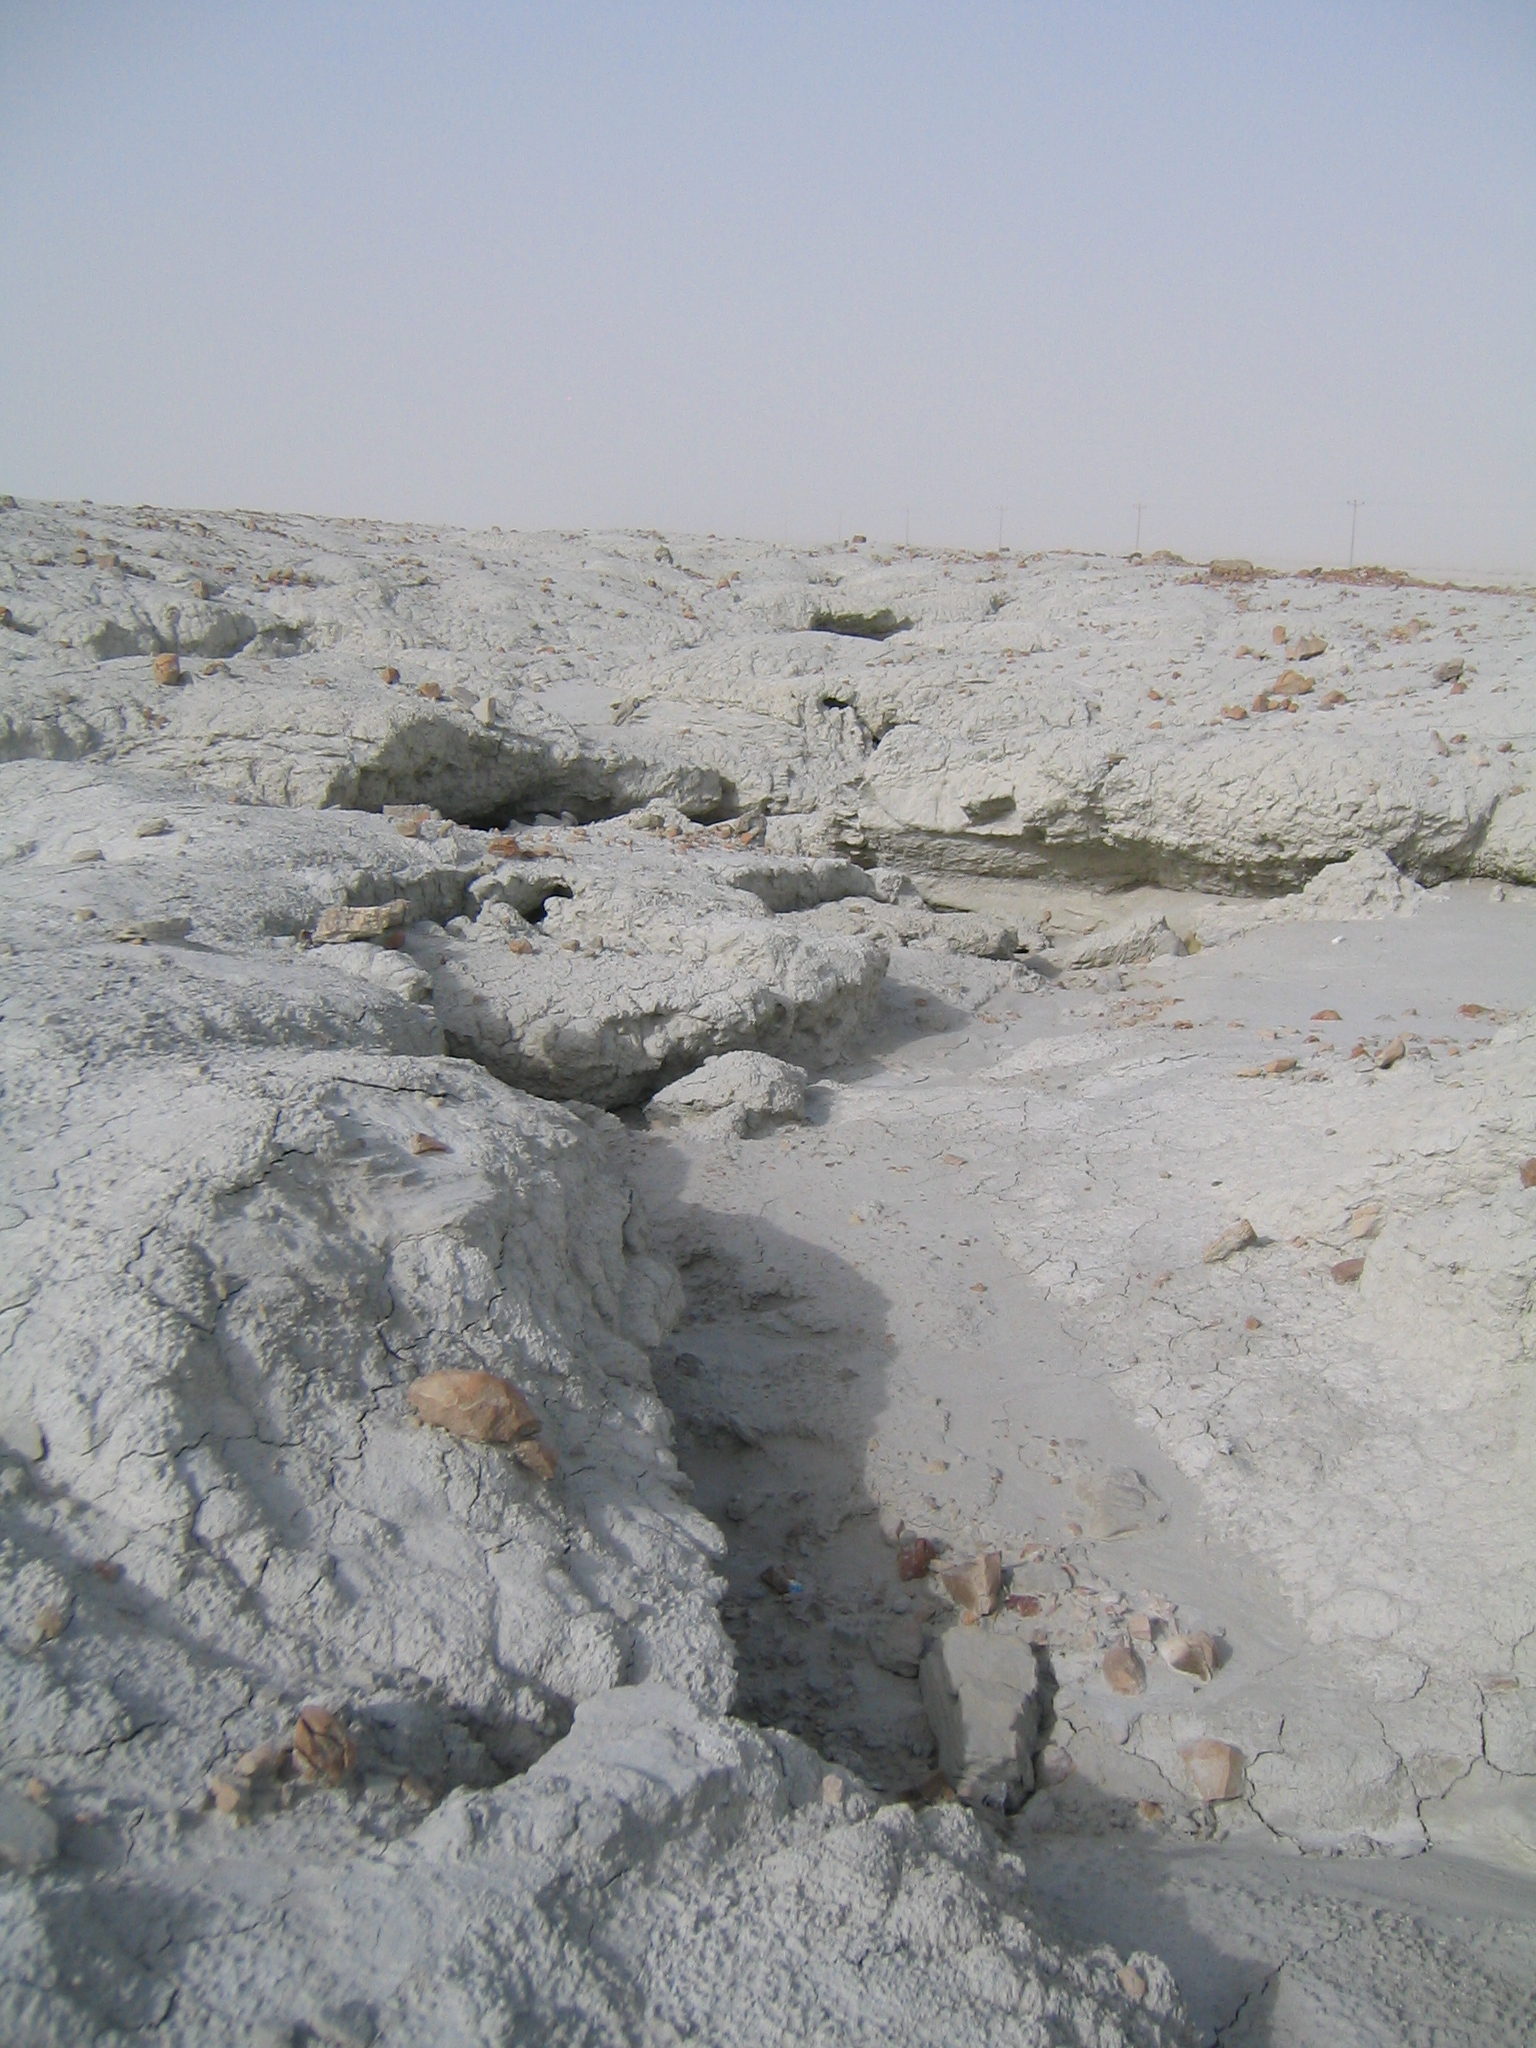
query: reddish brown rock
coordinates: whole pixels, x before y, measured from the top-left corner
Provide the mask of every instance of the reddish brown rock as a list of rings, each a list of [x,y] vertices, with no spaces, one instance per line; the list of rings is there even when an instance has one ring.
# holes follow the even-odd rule
[[[1365,1258],[1357,1256],[1335,1263],[1331,1269],[1332,1277],[1336,1283],[1343,1285],[1357,1282],[1364,1271]]]
[[[154,657],[152,667],[154,679],[157,684],[168,686],[181,684],[182,676],[179,658],[175,653],[163,653]]]
[[[1325,1008],[1312,1015],[1311,1021],[1342,1021],[1341,1015],[1337,1010],[1330,1008]]]
[[[518,1389],[502,1377],[485,1371],[444,1370],[422,1376],[407,1389],[406,1401],[424,1423],[474,1441],[508,1444],[536,1435],[541,1427],[539,1419]]]
[[[897,1546],[896,1560],[898,1575],[901,1580],[910,1582],[926,1576],[930,1566],[938,1554],[936,1546],[926,1537],[904,1533]]]
[[[1524,1161],[1520,1168],[1520,1179],[1522,1187],[1528,1189],[1536,1186],[1536,1156]]]

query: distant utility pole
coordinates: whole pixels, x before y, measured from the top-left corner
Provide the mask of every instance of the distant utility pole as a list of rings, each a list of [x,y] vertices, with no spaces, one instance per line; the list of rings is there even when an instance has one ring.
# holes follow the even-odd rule
[[[1356,530],[1358,513],[1365,501],[1353,499],[1346,501],[1350,506],[1352,511],[1351,536],[1349,562],[1349,568],[1353,568],[1355,564],[1356,538]]]
[[[1135,501],[1134,508],[1137,517],[1136,530],[1135,552],[1139,554],[1141,547],[1141,532],[1142,516],[1147,507],[1142,501]]]

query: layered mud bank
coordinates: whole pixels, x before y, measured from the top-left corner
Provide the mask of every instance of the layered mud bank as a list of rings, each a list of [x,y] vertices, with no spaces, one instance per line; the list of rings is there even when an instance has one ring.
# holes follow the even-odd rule
[[[665,546],[25,507],[0,514],[5,607],[0,859],[5,1115],[0,1847],[7,2038],[594,2039],[1244,2040],[1525,2037],[1535,1845],[1528,1307],[1536,1269],[1527,802],[1529,606],[1508,594],[1211,585],[1164,567]],[[808,634],[813,610],[912,620],[886,641]],[[1167,886],[1215,877],[1306,886],[1265,900]],[[1228,678],[1274,676],[1239,721]]]

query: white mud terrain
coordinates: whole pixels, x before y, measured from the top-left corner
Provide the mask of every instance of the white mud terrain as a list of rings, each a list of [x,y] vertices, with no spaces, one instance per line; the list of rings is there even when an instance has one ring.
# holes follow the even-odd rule
[[[1519,2044],[1536,2028],[1536,593],[1155,560],[788,549],[650,535],[519,535],[0,502],[0,2037],[11,2043],[337,2043]]]

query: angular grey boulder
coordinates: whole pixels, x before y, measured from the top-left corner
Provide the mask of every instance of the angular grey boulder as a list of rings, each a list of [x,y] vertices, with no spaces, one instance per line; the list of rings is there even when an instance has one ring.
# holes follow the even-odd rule
[[[982,1626],[957,1626],[944,1633],[924,1655],[918,1672],[922,1701],[937,1741],[941,1768],[964,1800],[1014,1811],[1034,1786],[1032,1755],[1038,1733],[1041,1709],[1039,1673],[1031,1646],[1018,1636]]]

